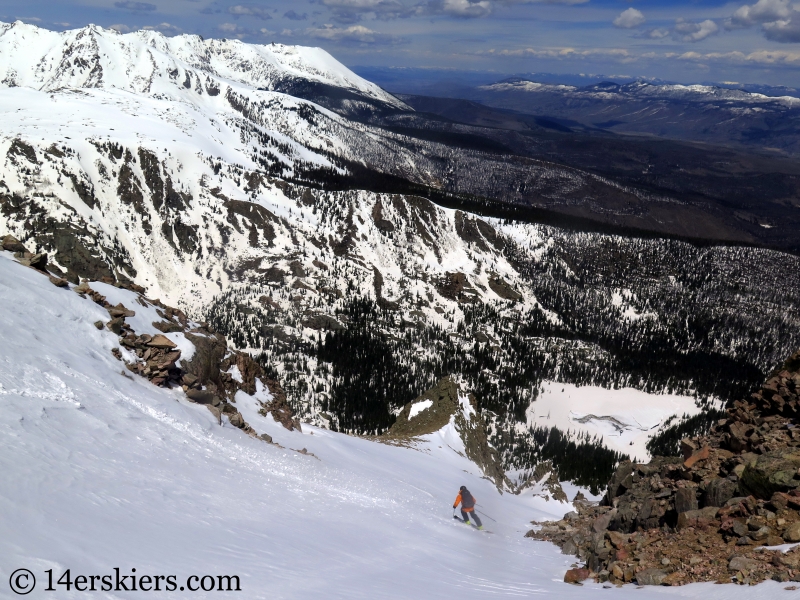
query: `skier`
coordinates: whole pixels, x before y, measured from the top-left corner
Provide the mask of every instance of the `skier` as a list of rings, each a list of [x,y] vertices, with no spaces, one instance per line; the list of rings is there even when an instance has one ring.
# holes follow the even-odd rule
[[[455,509],[460,502],[461,506],[461,513],[463,520],[466,524],[470,524],[470,515],[471,513],[477,525],[479,530],[483,529],[481,521],[477,514],[474,514],[474,508],[476,501],[469,491],[465,486],[461,486],[458,494],[455,500],[453,507]]]

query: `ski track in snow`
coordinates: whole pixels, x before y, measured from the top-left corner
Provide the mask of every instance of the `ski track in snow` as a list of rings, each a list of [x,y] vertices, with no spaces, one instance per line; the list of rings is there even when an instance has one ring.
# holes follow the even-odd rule
[[[560,596],[565,599],[586,598],[602,593],[643,598],[670,597],[715,599],[770,598],[781,592],[774,581],[753,588],[714,585],[598,591],[599,585],[568,586],[560,581],[575,558],[561,555],[555,546],[522,538],[532,519],[556,518],[572,507],[529,495],[499,494],[462,455],[448,428],[425,438],[418,451],[350,437],[309,426],[302,433],[286,431],[271,419],[258,417],[256,400],[245,395],[236,402],[259,433],[268,432],[285,450],[250,437],[225,422],[219,427],[204,406],[191,404],[177,392],[156,388],[142,378],[122,374],[123,366],[110,355],[116,336],[91,324],[102,317],[102,308],[70,291],[54,287],[42,275],[12,262],[6,254],[0,255],[0,445],[0,595],[8,598],[6,583],[13,569],[26,567],[39,576],[40,587],[30,598],[40,597],[45,568],[89,575],[136,568],[138,574],[177,575],[179,581],[193,574],[238,574],[246,598],[471,598]],[[450,507],[459,485],[467,485],[479,500],[481,511],[494,518],[487,536],[453,521]],[[94,593],[97,598],[135,598],[140,592]],[[83,598],[86,593],[60,592],[58,597]],[[218,597],[218,592],[196,592],[193,598]],[[320,460],[292,451],[306,448]],[[158,597],[173,598],[183,594],[164,592]]]

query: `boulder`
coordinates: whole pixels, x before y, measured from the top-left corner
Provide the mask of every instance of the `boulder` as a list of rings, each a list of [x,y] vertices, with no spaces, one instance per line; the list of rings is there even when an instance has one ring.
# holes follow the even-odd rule
[[[647,568],[636,574],[636,580],[639,585],[662,585],[668,574],[664,570],[653,568]]]
[[[110,320],[106,325],[108,329],[117,335],[120,335],[122,331],[122,327],[124,324],[124,320],[121,316]]]
[[[698,510],[698,504],[695,489],[693,488],[681,488],[676,491],[674,503],[676,512],[683,513],[690,511]]]
[[[63,288],[67,288],[69,286],[69,282],[65,279],[57,277],[50,275],[48,280],[57,287]]]
[[[607,502],[611,505],[614,499],[632,487],[632,483],[633,463],[629,461],[624,461],[617,469],[609,482],[606,497]]]
[[[222,402],[217,395],[205,390],[190,389],[186,391],[186,396],[193,401],[200,404],[212,405],[217,406]]]
[[[690,469],[696,465],[700,461],[708,459],[710,455],[710,449],[707,445],[700,450],[692,454],[689,458],[684,461],[684,468]]]
[[[691,455],[698,449],[696,444],[692,440],[688,438],[683,438],[680,443],[680,450],[684,461],[688,460]]]
[[[268,434],[264,433],[259,436],[262,440],[268,443],[273,443],[273,438]]]
[[[616,513],[617,512],[612,510],[603,514],[599,516],[593,521],[592,526],[592,531],[598,533],[605,532],[608,528],[610,524]]]
[[[220,423],[221,425],[221,412],[218,407],[208,404],[207,407],[212,414],[215,418],[219,425]]]
[[[708,527],[715,520],[720,508],[714,507],[707,507],[702,509],[683,512],[678,515],[677,528],[682,529],[689,527],[697,527],[701,528]]]
[[[243,417],[242,417],[241,413],[237,412],[229,417],[230,423],[234,426],[238,428],[244,428],[246,424]]]
[[[147,346],[164,349],[172,349],[178,346],[168,338],[161,334],[156,334],[147,344]]]
[[[28,253],[27,248],[18,240],[14,237],[10,235],[6,235],[6,236],[2,238],[2,242],[1,242],[3,250],[16,253],[19,252]]]
[[[751,571],[758,567],[759,562],[753,559],[742,556],[735,556],[729,561],[728,568],[729,570],[734,572],[743,571]]]
[[[585,568],[578,568],[576,569],[571,569],[566,572],[564,576],[564,583],[577,584],[589,578],[590,574],[589,570]]]
[[[737,486],[736,483],[728,479],[718,478],[713,478],[706,486],[704,501],[705,506],[721,507],[735,495]]]
[[[135,312],[130,310],[126,308],[120,303],[115,307],[111,307],[107,309],[109,314],[112,318],[123,317],[131,317],[135,316]]]
[[[800,452],[791,453],[784,449],[766,453],[759,456],[754,463],[749,463],[742,473],[739,486],[743,493],[752,495],[759,499],[770,499],[777,492],[783,492],[800,488],[800,479],[797,472],[800,467]]]
[[[800,542],[800,522],[794,522],[786,528],[783,534],[783,540],[787,542],[792,543]]]

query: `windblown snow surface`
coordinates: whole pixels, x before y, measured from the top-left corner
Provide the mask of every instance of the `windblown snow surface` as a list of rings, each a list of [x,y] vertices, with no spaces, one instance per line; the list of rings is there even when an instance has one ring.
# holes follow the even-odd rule
[[[593,582],[577,588],[560,581],[574,558],[561,555],[555,546],[523,538],[531,520],[558,517],[572,507],[529,495],[500,494],[462,454],[457,440],[444,429],[413,448],[391,446],[304,426],[303,433],[288,432],[270,419],[259,417],[243,396],[236,404],[257,432],[271,434],[283,448],[249,437],[226,422],[219,426],[205,407],[189,403],[178,390],[157,389],[142,378],[124,374],[123,366],[109,352],[117,343],[114,335],[91,324],[107,317],[103,309],[69,290],[53,287],[44,276],[0,255],[0,554],[0,597],[14,597],[8,587],[9,575],[18,568],[29,568],[40,581],[31,597],[84,598],[86,592],[44,592],[44,571],[51,568],[57,575],[70,568],[72,576],[110,574],[116,566],[129,574],[176,575],[179,583],[192,575],[239,575],[245,598],[471,598],[560,596],[564,598],[588,598],[600,593],[620,597],[767,598],[784,593],[771,581],[754,588],[707,585],[602,591]],[[467,485],[477,498],[491,534],[481,533],[452,519],[451,505],[459,485]],[[101,598],[141,598],[142,592],[92,593]],[[116,299],[135,307],[134,298],[119,290]],[[233,593],[195,592],[192,597],[222,597]],[[177,591],[151,594],[165,599],[183,595]],[[294,452],[305,447],[313,456]]]

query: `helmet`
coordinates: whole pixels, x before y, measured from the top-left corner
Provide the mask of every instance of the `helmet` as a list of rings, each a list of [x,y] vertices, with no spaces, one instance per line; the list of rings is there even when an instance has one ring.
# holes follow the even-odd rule
[[[467,491],[467,490],[466,486],[462,486],[464,485],[460,486],[460,491],[462,492]]]

